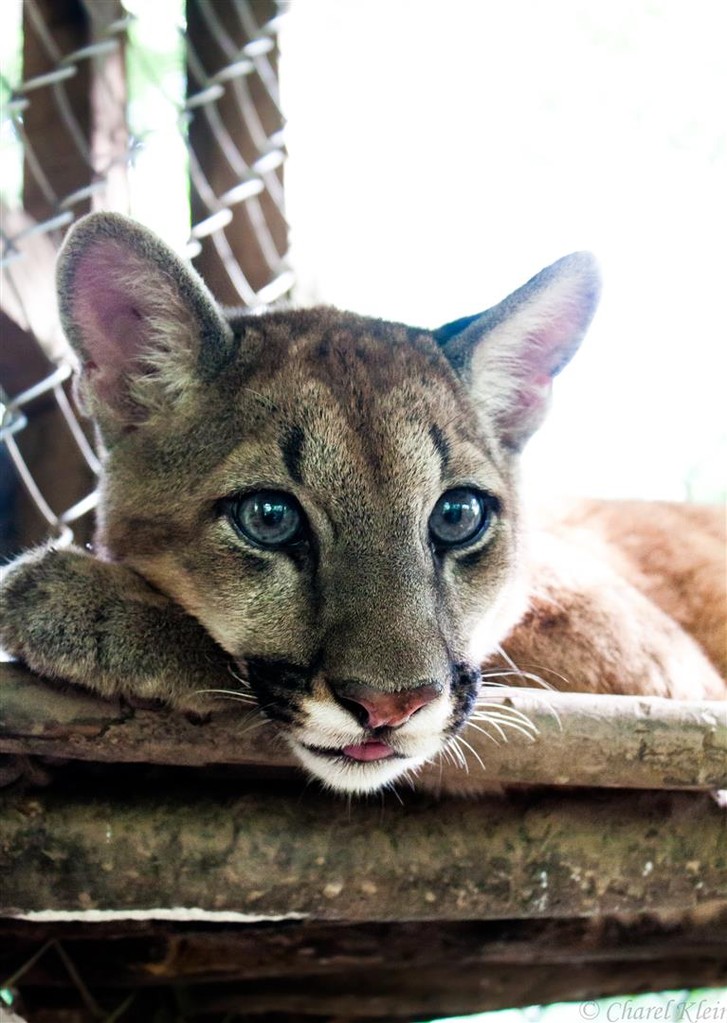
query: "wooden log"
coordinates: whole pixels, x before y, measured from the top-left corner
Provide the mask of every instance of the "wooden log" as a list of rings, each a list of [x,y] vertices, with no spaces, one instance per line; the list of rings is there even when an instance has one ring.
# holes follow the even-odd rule
[[[475,753],[468,753],[467,771],[435,762],[422,773],[422,785],[436,789],[443,770],[447,786],[465,792],[481,788],[483,783],[534,784],[628,788],[713,789],[727,788],[727,701],[676,701],[653,697],[634,697],[510,689],[494,691],[488,700],[525,715],[537,730],[530,736],[517,731],[506,730],[507,742],[490,726],[495,742],[477,728],[489,726],[482,720],[463,734]],[[225,712],[200,725],[172,712],[131,709],[75,690],[55,688],[15,663],[0,664],[0,752],[111,762],[140,762],[189,766],[217,764],[259,765],[293,769],[294,762],[271,724],[245,731],[250,715]]]
[[[678,911],[727,902],[727,817],[706,793],[538,792],[507,799],[440,800],[411,792],[396,801],[345,802],[305,786],[245,786],[241,779],[175,769],[171,776],[143,768],[84,769],[58,775],[48,789],[26,792],[7,788],[0,800],[0,876],[3,880],[0,915],[24,917],[47,923],[70,919],[94,921],[133,915],[241,923],[294,920],[402,921],[566,917],[661,910]]]

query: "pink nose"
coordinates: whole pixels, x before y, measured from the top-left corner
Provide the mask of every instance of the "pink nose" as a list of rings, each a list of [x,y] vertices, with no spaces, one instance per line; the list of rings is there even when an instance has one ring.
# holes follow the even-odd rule
[[[361,682],[360,681],[328,681],[333,693],[340,704],[348,709],[361,724],[371,729],[400,726],[410,719],[415,712],[441,695],[443,687],[438,683],[425,684],[411,689],[388,692]]]

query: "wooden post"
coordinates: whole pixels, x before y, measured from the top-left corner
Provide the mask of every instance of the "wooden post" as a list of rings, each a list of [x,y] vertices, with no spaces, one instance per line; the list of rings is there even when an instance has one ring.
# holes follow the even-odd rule
[[[90,42],[88,19],[81,0],[31,0],[23,6],[23,80],[34,82],[57,73],[61,75],[53,84],[40,85],[27,94],[29,103],[24,114],[24,125],[27,144],[24,154],[23,198],[26,210],[35,220],[44,221],[57,211],[57,201],[88,184],[90,179],[90,152],[88,148],[91,120],[90,86],[91,70],[89,62],[59,69],[59,58],[82,48]],[[59,102],[71,111],[79,130],[77,137],[72,137],[60,111]],[[77,211],[81,213],[90,211],[90,198],[77,204]]]
[[[25,209],[35,220],[43,221],[58,213],[68,197],[74,197],[70,206],[78,216],[94,207],[127,209],[125,158],[128,140],[126,127],[123,40],[121,34],[109,37],[107,29],[124,15],[120,0],[110,0],[86,6],[79,0],[28,0],[23,6],[23,75],[28,105],[24,113],[25,150],[23,192]],[[90,189],[98,180],[104,184],[103,201],[93,201]],[[87,47],[98,47],[89,53]]]
[[[22,351],[16,351],[15,358],[35,368],[34,386],[54,371],[55,364],[42,373],[43,352],[55,362],[62,360],[61,348],[56,341],[55,300],[45,293],[53,280],[54,251],[65,228],[77,217],[95,208],[128,209],[126,158],[128,146],[123,23],[124,11],[120,0],[86,3],[76,0],[27,0],[23,5],[23,79],[18,88],[19,101],[24,103],[22,130],[24,143],[23,210],[7,212],[5,230],[21,257],[8,265],[3,311],[14,323],[10,339],[29,329]],[[13,438],[45,505],[44,515],[59,516],[73,507],[81,514],[96,483],[88,462],[82,455],[71,428],[83,437],[69,410],[70,387],[61,385],[31,405],[22,406],[29,422]],[[39,514],[38,503],[18,482],[13,541],[17,550],[41,541],[49,534],[49,523]],[[1,367],[3,388],[13,397],[19,394],[18,379],[28,380],[29,373]],[[77,541],[89,540],[92,526],[87,516],[73,522]]]
[[[254,302],[254,295],[280,273],[279,264],[287,249],[287,228],[281,208],[282,175],[280,150],[267,144],[282,129],[282,119],[274,96],[277,74],[277,46],[274,35],[255,39],[251,22],[262,27],[277,14],[275,0],[256,0],[235,4],[210,4],[202,0],[187,0],[188,71],[192,118],[189,133],[192,156],[191,196],[193,225],[206,222],[213,226],[212,216],[221,214],[216,230],[199,234],[202,250],[194,263],[217,298],[228,305]],[[236,267],[242,272],[242,279],[235,274]],[[248,14],[247,24],[240,13]]]

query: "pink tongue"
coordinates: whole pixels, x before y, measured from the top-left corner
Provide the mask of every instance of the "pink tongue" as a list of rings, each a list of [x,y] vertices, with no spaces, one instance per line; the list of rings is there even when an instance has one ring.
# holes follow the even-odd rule
[[[343,754],[354,760],[363,761],[372,761],[386,758],[392,756],[394,752],[386,743],[374,740],[360,745],[353,745],[342,748]]]

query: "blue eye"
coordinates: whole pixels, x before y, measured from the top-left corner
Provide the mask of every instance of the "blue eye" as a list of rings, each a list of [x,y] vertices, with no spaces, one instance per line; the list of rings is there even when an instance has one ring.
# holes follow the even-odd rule
[[[472,544],[484,534],[493,521],[498,502],[494,497],[470,488],[460,487],[445,492],[438,500],[430,516],[429,523],[429,533],[434,544],[441,548],[456,548]]]
[[[277,491],[262,490],[234,500],[229,503],[228,515],[232,523],[241,535],[255,545],[264,548],[275,549],[289,546],[301,539],[304,529],[304,516],[296,500],[290,495]]]

